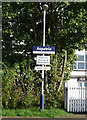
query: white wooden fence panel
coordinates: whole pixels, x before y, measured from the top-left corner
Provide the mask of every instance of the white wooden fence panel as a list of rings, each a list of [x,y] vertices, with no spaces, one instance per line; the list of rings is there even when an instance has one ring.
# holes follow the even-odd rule
[[[68,97],[66,98],[65,99],[65,103],[66,101],[65,106],[65,110],[66,108],[68,112],[87,112],[87,88],[85,87],[68,87],[66,92],[66,88],[65,91],[65,97]]]

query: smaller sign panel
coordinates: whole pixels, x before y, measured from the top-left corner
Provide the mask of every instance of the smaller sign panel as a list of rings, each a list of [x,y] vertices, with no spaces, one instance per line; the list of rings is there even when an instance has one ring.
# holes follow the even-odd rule
[[[50,56],[37,56],[36,63],[38,65],[50,65]]]
[[[55,47],[53,46],[33,46],[33,54],[55,54]]]
[[[46,67],[40,66],[35,66],[35,69],[36,71],[41,70],[50,70],[50,67]]]

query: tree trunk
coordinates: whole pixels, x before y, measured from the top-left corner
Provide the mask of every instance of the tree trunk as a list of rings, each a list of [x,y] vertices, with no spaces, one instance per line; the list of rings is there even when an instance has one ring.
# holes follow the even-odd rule
[[[56,60],[55,71],[55,77],[57,76],[57,53],[56,55]],[[54,84],[54,91],[56,91],[57,84],[57,80],[55,79]]]
[[[65,52],[63,63],[62,69],[61,80],[58,90],[59,93],[60,90],[63,82],[64,76],[64,72],[67,61],[67,51],[66,50],[62,50]]]

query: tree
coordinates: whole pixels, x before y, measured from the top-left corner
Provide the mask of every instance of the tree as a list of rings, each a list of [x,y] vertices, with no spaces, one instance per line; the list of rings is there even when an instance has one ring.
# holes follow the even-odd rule
[[[63,88],[63,84],[65,80],[69,79],[72,68],[71,64],[73,64],[75,59],[74,55],[75,49],[79,49],[80,50],[84,48],[85,48],[87,41],[87,30],[86,17],[87,11],[86,4],[84,3],[78,3],[76,2],[72,3],[68,2],[64,2],[52,3],[48,2],[49,9],[47,10],[46,23],[46,46],[55,46],[56,50],[56,54],[51,56],[51,67],[52,67],[51,71],[46,72],[45,87],[47,99],[46,98],[47,103],[52,104],[48,101],[55,99],[58,99],[58,95],[60,94]],[[36,56],[32,54],[32,50],[33,46],[41,46],[42,44],[43,23],[43,14],[42,5],[45,3],[39,3],[41,2],[35,3],[14,2],[10,3],[11,2],[7,3],[3,3],[3,18],[2,22],[3,26],[3,62],[10,64],[11,67],[14,67],[15,62],[16,63],[20,64],[22,62],[26,59],[30,59],[31,60]],[[34,74],[34,69],[35,63],[34,61],[31,65],[32,73],[34,77],[37,73]],[[55,105],[54,106],[58,105],[58,100],[54,101]],[[37,86],[38,88],[38,84],[33,83],[36,89]],[[42,82],[38,79],[37,81],[41,83]],[[29,55],[31,55],[31,58],[29,58]],[[40,72],[38,73],[39,75],[37,76],[40,76]],[[55,95],[53,95],[55,90]],[[49,91],[50,93],[50,98],[49,95]],[[15,77],[14,80],[16,80]],[[22,52],[21,54],[19,53]]]
[[[3,61],[5,56],[6,60],[12,58],[7,56],[14,56],[14,52],[17,51],[21,51],[25,50],[24,52],[26,55],[28,51],[29,52],[32,54],[32,46],[35,45],[42,45],[42,39],[43,17],[43,10],[41,10],[41,8],[44,3],[20,3],[15,2],[13,3],[3,3],[3,23],[2,21],[3,27]],[[46,45],[55,45],[56,49],[56,52],[58,52],[62,50],[62,49],[66,49],[67,51],[72,48],[73,49],[82,49],[86,43],[86,28],[87,30],[86,23],[86,10],[85,3],[69,3],[63,2],[65,3],[47,3],[49,7],[48,12],[47,10],[46,31]],[[11,44],[14,42],[15,42],[15,44]],[[24,45],[22,44],[25,43]]]

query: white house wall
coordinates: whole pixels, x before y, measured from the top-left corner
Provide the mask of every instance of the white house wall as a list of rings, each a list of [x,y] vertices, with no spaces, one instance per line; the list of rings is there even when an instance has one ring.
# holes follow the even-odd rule
[[[73,70],[71,73],[71,77],[87,77],[87,71],[81,70]]]
[[[77,50],[75,53],[78,57],[79,54],[78,61],[75,62],[77,66],[73,70],[71,73],[71,76],[69,81],[68,79],[65,83],[64,94],[65,92],[64,97],[65,100],[64,101],[65,109],[69,112],[87,112],[87,65],[86,67],[87,61],[87,51],[84,50],[80,51]],[[79,63],[82,62],[84,63],[82,68],[81,66],[79,67],[78,68],[78,63]],[[83,56],[84,54],[84,58]]]
[[[82,55],[87,54],[87,51],[85,49],[80,51],[76,50],[75,53],[75,54],[80,55]]]
[[[76,78],[72,78],[65,83],[65,87],[77,87],[77,85],[78,87],[77,80]]]

